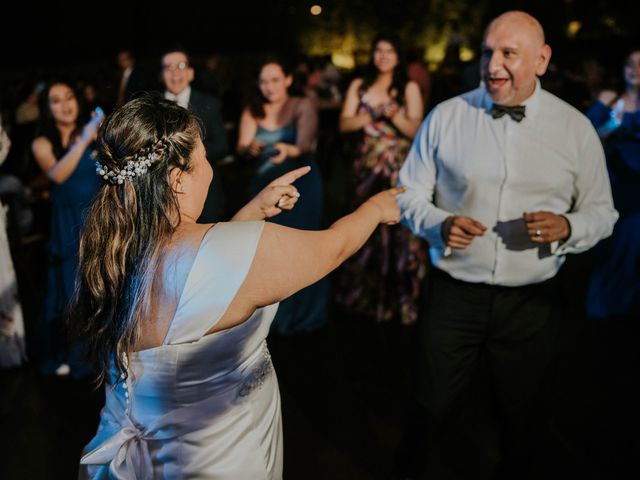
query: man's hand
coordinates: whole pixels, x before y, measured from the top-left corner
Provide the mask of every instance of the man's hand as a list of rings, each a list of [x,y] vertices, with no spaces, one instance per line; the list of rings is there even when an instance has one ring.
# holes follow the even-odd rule
[[[470,245],[475,237],[484,235],[486,228],[482,223],[472,218],[464,216],[450,216],[442,223],[442,237],[446,245],[451,248],[460,249],[465,249]]]
[[[541,244],[551,243],[557,241],[565,241],[571,234],[571,227],[567,218],[561,215],[558,215],[551,212],[541,211],[537,212],[526,212],[522,215],[527,226],[527,232],[533,242]]]

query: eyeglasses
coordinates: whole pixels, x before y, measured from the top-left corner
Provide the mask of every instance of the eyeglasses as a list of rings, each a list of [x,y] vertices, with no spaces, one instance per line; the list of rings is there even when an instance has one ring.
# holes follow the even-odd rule
[[[169,72],[180,71],[184,71],[188,66],[187,62],[180,62],[176,65],[175,64],[171,65],[163,65],[162,67],[163,71]]]

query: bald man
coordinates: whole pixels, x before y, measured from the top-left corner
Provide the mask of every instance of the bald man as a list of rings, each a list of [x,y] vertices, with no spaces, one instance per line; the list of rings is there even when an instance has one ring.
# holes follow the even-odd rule
[[[528,422],[535,418],[535,405],[540,405],[539,388],[550,359],[553,327],[564,306],[556,276],[568,253],[584,252],[609,235],[618,216],[613,206],[602,147],[588,119],[566,103],[542,89],[538,77],[545,73],[552,53],[538,20],[523,12],[508,12],[493,20],[485,31],[482,47],[481,70],[483,86],[437,105],[422,124],[400,174],[400,182],[407,190],[397,198],[403,211],[402,221],[416,234],[427,239],[434,268],[427,287],[424,307],[425,321],[421,323],[418,375],[418,402],[428,411],[437,438],[434,444],[443,455],[436,457],[452,478],[492,478],[498,467],[500,456],[488,450],[487,442],[473,440],[475,432],[467,430],[464,441],[455,436],[454,425],[458,425],[479,397],[471,388],[481,362],[488,364],[493,392],[499,403],[503,423],[509,426],[507,445],[517,446],[517,439],[527,437]],[[445,445],[455,445],[460,451],[444,455]],[[522,457],[511,464],[526,471]],[[462,444],[472,446],[463,454]]]

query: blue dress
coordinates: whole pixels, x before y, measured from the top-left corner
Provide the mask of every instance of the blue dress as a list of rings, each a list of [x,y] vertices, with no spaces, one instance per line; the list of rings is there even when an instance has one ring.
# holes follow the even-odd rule
[[[50,197],[51,211],[51,227],[49,245],[49,259],[43,318],[38,333],[40,337],[39,366],[41,373],[52,375],[61,364],[70,364],[72,377],[83,377],[90,372],[80,346],[68,346],[64,324],[64,312],[73,293],[76,269],[78,260],[79,240],[85,211],[94,198],[99,186],[99,179],[95,171],[95,161],[93,157],[94,147],[88,147],[85,151],[72,175],[64,183],[52,185]]]
[[[256,172],[252,180],[251,191],[252,196],[256,194],[270,182],[289,171],[307,165],[311,166],[311,171],[296,181],[295,185],[301,195],[293,210],[285,211],[267,221],[288,227],[305,230],[319,230],[321,226],[323,191],[319,169],[311,154],[303,155],[296,158],[288,158],[278,166],[269,160],[277,152],[273,145],[279,142],[296,144],[296,126],[294,121],[276,130],[270,130],[259,126],[255,138],[264,143],[265,147],[256,161]],[[306,288],[281,302],[271,330],[284,335],[314,331],[326,324],[329,293],[329,280],[325,278]]]
[[[587,311],[590,316],[605,318],[615,316],[640,317],[640,127],[640,111],[623,113],[621,125],[603,142],[612,189],[614,204],[620,215],[611,236],[599,243],[595,248],[593,270],[589,287],[587,301]],[[597,129],[609,120],[611,109],[599,101],[588,110],[587,115]]]

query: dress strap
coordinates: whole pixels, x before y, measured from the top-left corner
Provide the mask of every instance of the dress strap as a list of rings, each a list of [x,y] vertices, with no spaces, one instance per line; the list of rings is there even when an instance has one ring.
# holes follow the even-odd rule
[[[245,279],[253,260],[265,222],[252,221],[254,222],[234,222],[218,223],[205,234],[197,253],[164,343],[169,344],[191,343],[197,341],[220,320]]]

